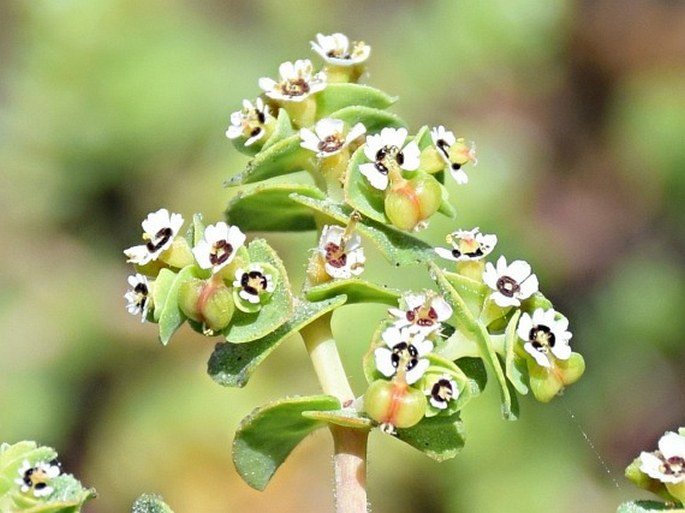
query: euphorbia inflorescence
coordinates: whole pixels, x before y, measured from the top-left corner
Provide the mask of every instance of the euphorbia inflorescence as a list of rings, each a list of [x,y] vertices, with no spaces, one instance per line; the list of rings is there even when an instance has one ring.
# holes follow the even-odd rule
[[[252,486],[263,488],[289,450],[267,454],[270,463],[261,468],[251,453],[242,453],[242,441],[249,437],[251,450],[281,424],[289,435],[282,437],[291,449],[307,432],[327,423],[339,429],[367,432],[372,426],[394,435],[437,460],[453,457],[464,443],[460,412],[482,391],[488,372],[501,392],[503,415],[516,418],[516,395],[531,392],[539,401],[548,402],[580,377],[584,369],[583,357],[571,351],[569,323],[539,290],[539,281],[528,262],[499,256],[495,264],[487,260],[497,246],[497,235],[456,227],[437,248],[415,236],[438,214],[455,217],[449,191],[470,182],[464,167],[476,164],[475,146],[441,125],[424,126],[412,132],[398,116],[387,110],[397,99],[377,89],[360,83],[371,48],[363,42],[351,42],[344,34],[318,35],[310,46],[324,60],[320,69],[308,58],[281,63],[278,79],[260,78],[255,100],[242,100],[242,108],[232,113],[226,135],[238,150],[251,157],[244,171],[229,178],[226,186],[239,189],[228,204],[225,220],[206,226],[197,214],[187,232],[182,234],[183,217],[162,208],[143,220],[143,242],[124,251],[135,268],[126,297],[129,312],[159,325],[161,341],[166,344],[184,321],[203,335],[222,337],[209,361],[209,375],[224,386],[243,386],[260,363],[292,333],[301,332],[325,395],[281,400],[257,410],[238,427],[233,457],[239,472]],[[368,382],[366,390],[351,392],[329,324],[334,311],[352,303],[381,303],[390,307],[360,359]],[[265,240],[249,236],[253,232],[311,231],[310,247],[301,252],[306,274],[301,291],[293,289],[281,259]],[[436,286],[420,291],[400,291],[375,282],[365,269],[367,250],[373,247],[402,272],[426,273]],[[298,429],[287,431],[291,421]]]

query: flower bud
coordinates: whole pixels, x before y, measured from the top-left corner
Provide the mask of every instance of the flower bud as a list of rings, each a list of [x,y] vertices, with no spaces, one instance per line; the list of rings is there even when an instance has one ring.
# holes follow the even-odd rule
[[[414,426],[423,418],[426,411],[426,400],[422,391],[411,387],[402,381],[395,381],[377,380],[370,385],[364,396],[364,410],[371,418],[382,424],[399,428],[406,428]]]
[[[235,307],[231,290],[222,283],[211,280],[207,281],[194,278],[183,283],[179,288],[178,303],[180,310],[189,318],[200,323],[213,332],[221,331],[229,325],[235,311]]]
[[[423,221],[427,219],[437,211],[442,201],[442,191],[439,183],[433,176],[421,174],[413,178],[394,184],[385,196],[385,213],[393,225],[403,230],[412,231]]]

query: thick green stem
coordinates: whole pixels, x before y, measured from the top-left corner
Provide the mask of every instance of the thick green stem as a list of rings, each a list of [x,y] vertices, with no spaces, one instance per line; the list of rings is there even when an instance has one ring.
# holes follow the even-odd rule
[[[331,430],[334,446],[335,501],[336,513],[367,513],[366,474],[366,451],[368,431],[332,425]],[[355,398],[346,376],[330,326],[331,312],[316,320],[301,330],[301,334],[324,393],[332,395],[339,399],[343,406],[350,404]]]

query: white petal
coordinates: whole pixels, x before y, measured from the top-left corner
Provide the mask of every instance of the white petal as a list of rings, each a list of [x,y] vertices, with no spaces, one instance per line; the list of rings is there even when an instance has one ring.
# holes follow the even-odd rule
[[[499,278],[499,275],[495,267],[491,262],[487,262],[482,277],[485,284],[490,288],[497,291],[497,282]]]
[[[528,341],[530,336],[530,332],[534,324],[533,320],[530,315],[526,311],[520,317],[517,329],[517,333],[519,338],[525,341]]]
[[[497,305],[504,308],[512,306],[520,306],[520,300],[515,297],[508,297],[504,295],[497,291],[492,293],[490,297]]]
[[[445,248],[437,247],[435,248],[434,248],[436,253],[442,258],[454,261],[458,261],[461,259],[458,257],[454,257],[453,253],[452,255],[452,250]]]
[[[392,363],[392,353],[390,349],[381,347],[374,350],[374,358],[375,356],[376,367],[384,376],[389,377],[393,376],[395,374],[396,370]]]
[[[685,438],[674,432],[666,432],[661,438],[658,443],[659,449],[665,458],[668,459],[672,457],[676,457],[685,458]]]
[[[416,141],[413,141],[408,144],[402,150],[404,161],[400,168],[408,171],[412,171],[418,169],[420,162],[420,156],[421,152]]]
[[[384,145],[382,138],[379,134],[372,134],[367,136],[365,140],[364,151],[365,156],[371,161],[375,162],[377,153]]]
[[[152,255],[149,251],[145,245],[138,245],[124,250],[124,253],[127,257],[127,263],[133,263],[139,265],[144,265],[152,260]]]
[[[265,91],[268,95],[273,92],[276,88],[278,83],[275,80],[268,77],[263,77],[258,80],[258,84],[261,89]]]
[[[531,355],[540,366],[547,368],[551,368],[551,363],[547,355],[543,352],[539,351],[529,342],[524,344],[524,350]]]
[[[554,346],[551,350],[552,354],[558,359],[563,360],[568,360],[572,353],[570,346],[562,341],[561,343],[557,340]]]
[[[425,359],[420,359],[414,367],[406,373],[406,380],[407,384],[412,384],[417,382],[423,375],[427,370],[430,365],[429,361]]]
[[[405,331],[391,325],[382,332],[381,337],[384,343],[390,348],[402,342],[406,342]]]
[[[366,132],[365,126],[361,123],[358,123],[352,127],[345,139],[346,144],[350,143],[358,138]]]
[[[436,312],[438,316],[438,321],[442,322],[450,318],[453,312],[452,308],[446,300],[440,296],[436,296],[431,303],[431,305]]]
[[[456,182],[457,184],[462,185],[468,183],[468,176],[463,169],[460,168],[456,170],[454,169],[450,166],[450,173],[453,178]]]
[[[539,285],[538,280],[535,274],[531,274],[530,276],[521,283],[519,283],[520,289],[517,295],[520,299],[527,299],[532,295],[539,290]]]
[[[387,189],[389,181],[388,176],[380,172],[376,167],[374,163],[367,163],[359,165],[359,170],[368,180],[371,185],[375,188],[379,190],[383,190]]]

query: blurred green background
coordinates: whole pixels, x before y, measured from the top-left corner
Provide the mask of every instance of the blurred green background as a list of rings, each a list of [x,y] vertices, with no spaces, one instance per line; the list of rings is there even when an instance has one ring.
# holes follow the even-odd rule
[[[685,346],[678,322],[685,306],[685,3],[677,0],[491,0],[341,1],[98,0],[11,0],[0,3],[0,434],[0,440],[35,439],[60,451],[64,467],[101,493],[86,511],[104,513],[126,512],[137,495],[146,491],[161,493],[177,513],[267,510],[272,513],[327,511],[332,507],[329,435],[323,430],[304,441],[262,494],[241,482],[230,461],[230,446],[236,425],[254,406],[286,394],[319,392],[300,340],[294,337],[275,352],[244,390],[222,389],[204,373],[214,342],[184,329],[166,349],[157,344],[155,327],[126,314],[123,297],[129,272],[121,250],[137,243],[144,215],[163,206],[186,216],[201,210],[209,223],[220,219],[229,194],[221,182],[247,162],[224,136],[230,113],[258,94],[257,78],[275,75],[281,61],[307,57],[319,62],[308,46],[316,33],[342,31],[373,46],[367,82],[402,98],[394,110],[414,127],[443,124],[478,144],[479,162],[467,186],[450,185],[459,219],[435,221],[425,236],[436,244],[452,228],[477,226],[499,235],[502,253],[531,261],[544,291],[571,320],[572,346],[587,358],[587,376],[548,406],[524,398],[520,422],[501,421],[494,388],[464,411],[469,440],[461,456],[447,463],[436,464],[387,436],[371,435],[369,494],[375,512],[465,513],[614,511],[619,502],[646,496],[622,478],[623,468],[666,430],[685,425]],[[352,382],[361,389],[360,356],[383,309],[352,306],[335,318]],[[314,235],[268,235],[298,281]],[[423,268],[389,274],[382,261],[372,257],[368,271],[391,285],[428,286]],[[359,326],[355,336],[342,326]]]

